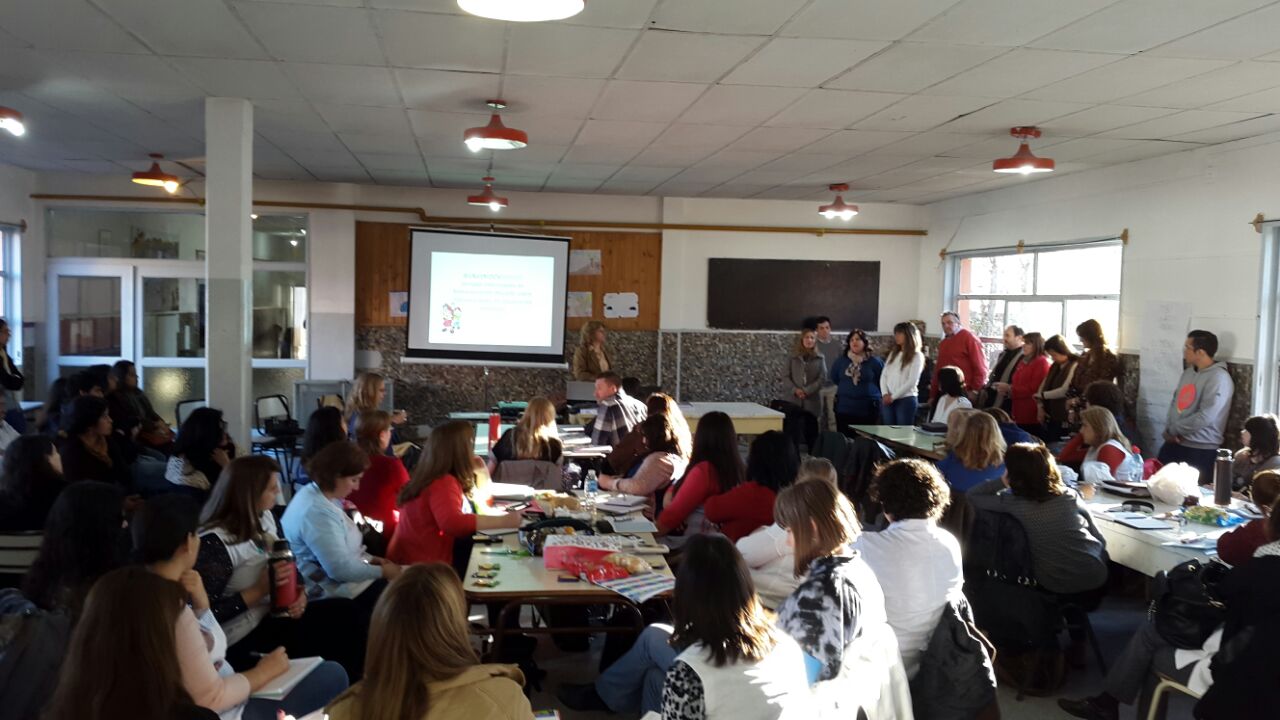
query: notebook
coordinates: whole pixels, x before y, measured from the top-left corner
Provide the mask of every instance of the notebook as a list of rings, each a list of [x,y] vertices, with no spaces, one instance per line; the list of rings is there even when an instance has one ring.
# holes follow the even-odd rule
[[[251,694],[251,697],[275,700],[281,700],[308,675],[324,662],[323,657],[290,658],[289,668],[285,673],[274,679],[257,691]]]
[[[1166,522],[1147,517],[1119,517],[1115,519],[1119,524],[1136,529],[1149,530],[1164,530],[1171,529],[1172,525]]]

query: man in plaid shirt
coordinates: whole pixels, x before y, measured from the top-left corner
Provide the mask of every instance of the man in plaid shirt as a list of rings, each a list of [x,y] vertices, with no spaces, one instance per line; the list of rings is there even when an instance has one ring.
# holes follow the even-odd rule
[[[621,378],[614,372],[605,372],[596,377],[594,395],[598,402],[597,409],[598,413],[591,432],[593,445],[615,446],[634,427],[642,422],[647,415],[647,407],[643,402],[626,394],[621,385]]]

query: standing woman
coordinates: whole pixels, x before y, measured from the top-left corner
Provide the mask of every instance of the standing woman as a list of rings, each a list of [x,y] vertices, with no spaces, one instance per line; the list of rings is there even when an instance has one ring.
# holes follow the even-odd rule
[[[998,393],[1002,391],[1011,398],[1011,413],[1013,421],[1025,429],[1035,428],[1039,425],[1035,395],[1050,370],[1051,362],[1045,352],[1045,342],[1042,334],[1035,332],[1025,333],[1020,358],[1009,383],[994,383]]]
[[[695,534],[710,532],[714,529],[705,516],[704,504],[708,498],[727,492],[744,481],[745,469],[738,450],[737,434],[732,421],[726,413],[716,411],[704,415],[699,421],[693,440],[693,452],[685,475],[665,493],[663,505],[656,522],[660,534],[667,536],[667,544],[676,548]]]
[[[796,338],[782,382],[783,395],[781,399],[790,409],[798,406],[800,413],[797,418],[801,424],[802,439],[808,447],[813,447],[818,428],[818,419],[822,412],[822,402],[819,392],[827,376],[825,357],[816,350],[816,330],[804,329]]]
[[[1048,373],[1035,395],[1038,408],[1037,418],[1041,425],[1041,431],[1037,435],[1047,442],[1053,442],[1060,439],[1068,422],[1067,401],[1078,366],[1078,358],[1063,336],[1059,334],[1053,336],[1046,341],[1045,348],[1052,362]]]
[[[1083,409],[1083,397],[1085,389],[1095,381],[1115,382],[1120,374],[1119,359],[1108,345],[1100,323],[1094,319],[1089,319],[1076,326],[1076,332],[1083,350],[1078,360],[1077,368],[1072,380],[1068,398],[1068,409],[1073,424],[1078,423],[1078,411]]]
[[[452,564],[459,576],[464,574],[470,555],[472,535],[481,530],[519,528],[522,522],[521,513],[506,513],[499,515],[480,514],[477,507],[476,488],[483,464],[474,455],[474,425],[464,421],[451,421],[435,429],[429,436],[425,455],[415,468],[410,482],[401,489],[398,499],[400,510],[399,524],[389,546],[388,555],[395,563],[405,564],[438,562]]]
[[[837,387],[836,410],[837,422],[841,432],[850,436],[853,432],[848,426],[878,424],[880,417],[881,394],[880,379],[885,363],[873,354],[866,333],[860,329],[853,329],[846,338],[846,353],[832,364],[830,378]]]
[[[383,523],[382,536],[387,539],[393,537],[398,521],[396,503],[400,490],[409,482],[409,475],[403,463],[396,458],[385,453],[390,444],[392,431],[390,414],[383,410],[367,411],[361,415],[357,437],[357,445],[368,457],[369,465],[361,478],[359,485],[347,499],[366,517]]]
[[[386,396],[386,383],[384,377],[376,373],[363,372],[355,380],[346,403],[348,436],[354,440],[360,414],[365,411],[381,409]],[[403,410],[393,410],[391,417],[393,428],[392,445],[400,443],[396,429],[407,421],[407,413]]]
[[[880,382],[882,397],[882,423],[889,425],[913,425],[918,407],[918,382],[925,365],[925,357],[921,349],[921,338],[918,328],[910,322],[900,322],[893,328],[895,347],[888,356]]]
[[[1232,469],[1232,479],[1233,489],[1239,491],[1249,488],[1256,473],[1266,470],[1280,470],[1280,430],[1276,416],[1268,413],[1248,418],[1245,422],[1240,436],[1243,447],[1235,453]]]
[[[575,380],[583,382],[593,382],[600,374],[612,370],[613,366],[605,345],[606,331],[604,323],[593,320],[584,324],[580,332],[580,342],[574,353],[572,361],[572,372]]]

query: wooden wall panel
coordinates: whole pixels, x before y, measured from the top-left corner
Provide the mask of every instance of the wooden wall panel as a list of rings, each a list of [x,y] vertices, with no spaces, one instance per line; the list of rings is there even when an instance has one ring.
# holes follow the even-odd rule
[[[571,250],[600,249],[602,273],[598,275],[569,275],[568,291],[591,291],[593,318],[567,318],[566,336],[571,336],[589,319],[604,320],[611,330],[657,330],[659,326],[661,287],[661,235],[655,233],[569,232]],[[409,290],[409,224],[356,222],[356,325],[360,327],[381,326],[406,326],[406,319],[389,317],[388,293]],[[603,314],[603,294],[613,292],[635,292],[639,299],[639,316],[635,318],[604,319]]]

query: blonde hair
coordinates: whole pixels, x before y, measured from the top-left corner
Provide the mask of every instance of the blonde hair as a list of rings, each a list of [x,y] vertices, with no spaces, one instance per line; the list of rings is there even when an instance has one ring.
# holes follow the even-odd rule
[[[1111,440],[1116,440],[1128,451],[1131,447],[1131,443],[1123,434],[1118,425],[1113,414],[1109,409],[1099,406],[1089,406],[1080,413],[1081,422],[1092,430],[1095,436],[1095,441],[1098,446],[1104,445]]]
[[[441,563],[408,565],[400,577],[388,586],[377,601],[370,620],[363,681],[341,694],[326,710],[344,701],[351,703],[352,717],[362,720],[393,720],[428,717],[430,701],[428,683],[451,679],[480,662],[469,641],[467,615],[468,607],[461,582],[450,567]]]
[[[838,485],[838,474],[836,468],[830,460],[820,457],[809,457],[801,463],[795,482],[818,481],[826,482],[834,486]]]
[[[403,505],[417,497],[437,479],[446,475],[453,475],[462,487],[464,494],[470,497],[477,481],[473,463],[475,434],[474,426],[469,422],[457,420],[448,422],[432,431],[428,439],[425,452],[414,469],[411,479],[401,490],[397,501],[397,505]]]
[[[558,440],[558,431],[556,423],[556,410],[551,401],[544,397],[534,397],[528,404],[513,431],[513,441],[516,459],[542,459],[545,450],[553,440]]]
[[[384,377],[376,373],[365,372],[358,375],[354,382],[346,403],[346,411],[351,412],[360,412],[377,409],[377,396],[379,385],[386,386]]]
[[[838,554],[856,539],[860,529],[856,514],[848,499],[832,484],[824,482],[798,482],[783,490],[777,497],[774,511],[775,519],[779,526],[791,532],[794,539],[794,558],[793,575],[798,578],[804,576],[813,560]]]
[[[597,330],[607,330],[603,322],[596,320],[592,320],[585,323],[580,330],[580,336],[579,345],[583,348],[590,348],[594,342],[594,336]]]
[[[995,418],[985,413],[974,411],[970,411],[965,414],[963,429],[957,441],[951,448],[957,457],[966,468],[974,470],[984,469],[1003,462],[1006,445]]]
[[[969,416],[976,411],[965,408],[956,408],[950,412],[947,418],[947,429],[945,437],[945,442],[947,446],[954,449],[961,442],[968,424]]]
[[[810,334],[816,335],[816,331],[808,328],[800,330],[793,343],[792,352],[792,356],[808,359],[815,357],[817,354],[816,344],[814,348],[805,348],[803,341],[805,335]]]
[[[677,441],[678,453],[681,458],[688,459],[692,452],[692,433],[686,420],[676,401],[670,396],[664,393],[657,392],[650,395],[646,400],[649,415],[660,414],[666,417]]]
[[[382,455],[385,449],[381,444],[381,435],[392,428],[391,415],[383,410],[366,410],[360,413],[356,431],[356,442],[363,451],[370,455]]]

